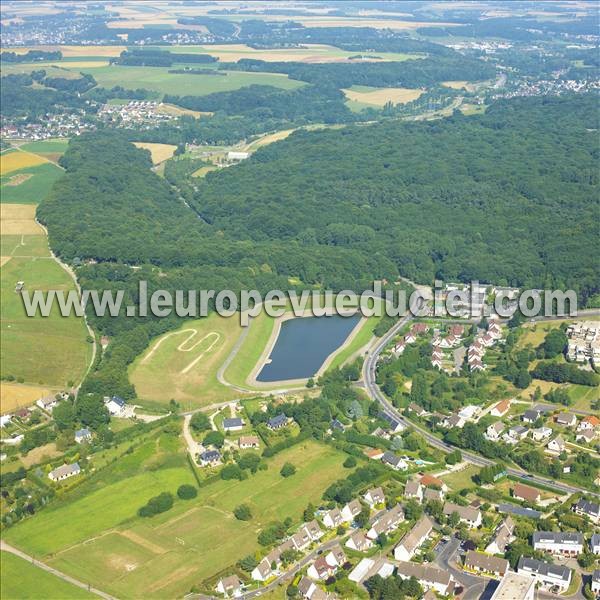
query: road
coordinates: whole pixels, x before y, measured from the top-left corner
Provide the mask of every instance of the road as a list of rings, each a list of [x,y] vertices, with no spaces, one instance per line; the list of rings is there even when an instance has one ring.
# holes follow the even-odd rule
[[[4,541],[0,539],[0,550],[11,553],[27,561],[45,571],[71,584],[88,591],[105,599],[106,600],[115,600],[117,599],[108,594],[90,586],[45,564],[37,560],[33,557],[8,544]]]
[[[407,420],[403,416],[381,392],[376,382],[376,369],[378,358],[384,349],[399,332],[403,328],[411,321],[413,315],[407,315],[392,327],[373,347],[366,356],[363,366],[362,380],[364,388],[372,400],[377,400],[385,411],[391,415],[406,427],[411,427],[420,433],[430,445],[447,453],[453,452],[455,448],[437,437],[427,430]],[[514,468],[506,468],[508,475],[534,483],[552,488],[564,493],[572,493],[583,492],[600,497],[600,494],[595,493],[588,490],[528,473]],[[463,460],[480,467],[491,465],[495,462],[472,452],[461,449]],[[600,310],[582,311],[587,315],[600,314]],[[549,316],[543,320],[552,320]]]

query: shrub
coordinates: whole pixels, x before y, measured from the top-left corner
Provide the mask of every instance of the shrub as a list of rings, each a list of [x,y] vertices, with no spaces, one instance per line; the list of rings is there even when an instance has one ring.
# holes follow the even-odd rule
[[[182,484],[177,491],[177,496],[181,499],[185,500],[190,499],[197,497],[197,489],[195,486],[188,484]]]
[[[357,461],[355,457],[353,456],[348,456],[342,465],[346,468],[352,468],[356,466],[357,465]]]
[[[252,514],[249,506],[245,504],[241,504],[234,509],[234,513],[235,517],[239,520],[248,521],[252,519]]]
[[[167,492],[164,492],[154,497],[149,500],[146,505],[142,506],[138,511],[138,515],[142,517],[150,517],[168,510],[173,506],[173,495]]]
[[[293,475],[296,473],[296,469],[294,465],[288,462],[286,462],[282,467],[280,471],[280,474],[284,477],[288,477]]]

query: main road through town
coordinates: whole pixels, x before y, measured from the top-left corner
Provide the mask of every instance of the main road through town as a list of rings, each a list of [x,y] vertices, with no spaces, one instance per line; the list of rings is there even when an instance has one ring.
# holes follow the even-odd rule
[[[377,362],[382,351],[399,332],[404,327],[411,321],[413,315],[407,315],[392,327],[373,347],[366,356],[363,367],[362,379],[366,391],[372,400],[378,401],[385,412],[392,416],[406,427],[411,427],[420,433],[430,445],[448,453],[456,449],[437,437],[427,430],[404,418],[401,414],[383,394],[376,382],[376,370]],[[568,484],[551,480],[511,467],[506,469],[508,475],[555,489],[564,493],[584,492],[598,496],[600,495]],[[463,460],[480,467],[491,465],[495,462],[477,454],[461,449]],[[584,313],[595,315],[598,311],[580,311]],[[544,320],[551,320],[551,318],[544,318]]]

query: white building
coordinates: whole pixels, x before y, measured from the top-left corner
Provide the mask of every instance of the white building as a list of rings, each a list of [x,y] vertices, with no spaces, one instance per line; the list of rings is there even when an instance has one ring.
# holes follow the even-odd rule
[[[528,575],[519,574],[511,571],[507,571],[492,596],[490,600],[534,600],[535,596],[535,579]]]
[[[517,574],[530,576],[535,582],[539,586],[543,588],[550,588],[557,586],[562,591],[567,590],[571,581],[572,571],[566,567],[543,562],[532,558],[524,557],[520,557],[517,567]]]
[[[81,471],[79,464],[77,462],[67,465],[63,465],[49,472],[48,477],[53,481],[60,481],[73,476],[78,475]]]
[[[392,575],[394,571],[394,565],[388,561],[382,558],[363,558],[353,570],[348,574],[348,579],[358,584],[376,575],[380,575],[382,578],[386,578]]]
[[[582,533],[578,532],[553,532],[535,531],[532,536],[533,546],[535,550],[545,551],[554,554],[558,554],[568,556],[576,556],[583,551],[584,538]]]
[[[417,550],[429,536],[433,528],[433,523],[428,516],[422,516],[417,522],[413,528],[408,532],[404,536],[394,550],[394,556],[396,560],[405,561],[409,561],[414,555]]]

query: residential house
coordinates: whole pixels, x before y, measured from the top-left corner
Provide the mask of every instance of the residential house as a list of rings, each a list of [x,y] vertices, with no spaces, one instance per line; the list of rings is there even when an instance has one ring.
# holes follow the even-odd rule
[[[588,415],[581,420],[577,428],[577,432],[588,430],[594,431],[600,428],[600,419],[594,415]]]
[[[551,588],[556,586],[563,592],[567,590],[571,582],[572,572],[569,568],[544,562],[539,560],[527,557],[520,557],[517,567],[517,573],[530,576],[535,581],[537,585],[543,588]]]
[[[476,358],[470,359],[470,357],[468,361],[470,371],[481,371],[485,370],[485,366],[481,360]]]
[[[436,358],[432,356],[431,361],[431,365],[436,368],[441,370],[442,368],[442,359],[440,358]]]
[[[464,333],[464,326],[460,324],[454,324],[449,326],[447,330],[449,335],[452,335],[458,338],[462,337]]]
[[[485,333],[479,338],[482,345],[483,346],[487,348],[487,347],[491,347],[495,343],[496,339],[488,333]]]
[[[337,419],[333,419],[330,423],[330,424],[329,428],[331,432],[338,431],[343,432],[345,429],[344,425]]]
[[[426,333],[429,329],[428,325],[425,323],[416,323],[412,326],[411,330],[413,334],[418,335],[422,335]]]
[[[391,467],[395,470],[408,470],[408,465],[405,460],[399,457],[392,452],[386,451],[383,455],[381,460],[385,464]]]
[[[593,522],[597,524],[600,522],[600,503],[589,501],[582,498],[573,506],[573,511],[577,514],[589,518]]]
[[[340,567],[346,563],[347,558],[338,543],[334,548],[326,554],[320,555],[307,570],[307,575],[313,579],[320,580],[325,580],[334,575]]]
[[[262,582],[265,581],[272,576],[274,573],[272,566],[278,562],[279,554],[277,554],[277,558],[267,555],[267,557],[263,558],[253,570],[251,573],[251,576],[253,580]]]
[[[507,571],[494,592],[490,600],[535,600],[535,580],[527,575],[522,575],[511,571]]]
[[[408,480],[405,486],[404,497],[407,498],[413,498],[420,502],[423,500],[423,493],[425,488],[421,485],[419,481],[415,480]]]
[[[595,437],[595,430],[585,429],[576,434],[576,442],[588,444],[593,442]]]
[[[502,417],[507,413],[510,408],[511,402],[508,398],[496,404],[490,411],[490,415],[496,417]]]
[[[20,419],[24,422],[28,421],[31,416],[32,411],[27,408],[24,408],[19,410],[14,414]]]
[[[532,540],[534,549],[547,552],[554,554],[568,556],[578,556],[583,550],[583,545],[584,541],[583,534],[579,532],[551,532],[537,531],[533,533]]]
[[[287,426],[289,419],[284,413],[280,413],[274,417],[270,418],[267,423],[267,427],[272,430],[278,430],[282,428]]]
[[[514,522],[510,516],[508,516],[497,526],[492,539],[485,549],[485,552],[489,554],[504,554],[507,546],[515,539],[513,535],[514,529]]]
[[[52,412],[52,409],[58,404],[58,400],[53,396],[47,396],[42,398],[41,398],[36,401],[36,405],[43,410],[48,412]]]
[[[292,543],[295,550],[301,551],[308,547],[312,543],[313,539],[310,532],[304,524],[297,532],[290,537]]]
[[[118,396],[114,396],[110,397],[104,397],[104,403],[110,414],[114,416],[120,417],[124,415],[126,411],[126,403],[124,399]]]
[[[593,534],[590,540],[590,550],[593,554],[600,555],[600,534],[596,533],[597,534]]]
[[[354,519],[362,510],[362,506],[357,498],[348,503],[343,507],[341,511],[342,517],[345,522],[351,523]]]
[[[594,571],[591,578],[591,589],[592,593],[594,593],[597,598],[600,597],[600,570],[594,570]]]
[[[387,429],[393,433],[397,433],[401,431],[405,428],[395,417],[383,411],[379,413],[379,418],[384,421],[386,421],[388,425]]]
[[[533,519],[540,519],[542,512],[529,508],[506,503],[500,503],[497,508],[498,512],[505,514],[512,514]]]
[[[553,430],[547,427],[543,426],[532,430],[532,439],[538,442],[543,441],[547,439],[552,436]]]
[[[448,429],[459,428],[464,428],[465,420],[461,416],[457,414],[452,415],[448,416],[441,422],[441,426]]]
[[[464,564],[465,568],[474,571],[488,575],[492,575],[498,578],[503,577],[509,568],[508,560],[491,555],[470,550],[465,554]]]
[[[385,496],[381,487],[367,489],[369,490],[363,495],[363,498],[368,505],[373,508],[377,505],[385,503]]]
[[[363,552],[371,548],[374,544],[374,542],[368,538],[362,530],[357,530],[349,537],[345,544],[345,546],[354,550],[358,551]]]
[[[364,450],[364,453],[369,459],[374,460],[381,460],[384,455],[384,450],[376,448],[374,448],[370,449]]]
[[[401,506],[399,504],[386,511],[373,522],[366,536],[373,540],[375,540],[383,533],[387,534],[395,530],[402,521],[404,521],[404,512]]]
[[[429,473],[425,473],[421,476],[420,481],[421,485],[428,487],[435,487],[441,489],[442,491],[447,492],[448,488],[446,484],[440,479],[434,476]]]
[[[433,528],[433,523],[429,517],[425,515],[419,519],[410,531],[405,534],[394,550],[394,556],[396,560],[405,561],[409,561],[414,555],[417,550],[429,536]]]
[[[199,455],[199,461],[201,466],[213,466],[219,464],[221,460],[221,456],[219,451],[215,450],[207,450]]]
[[[344,523],[344,519],[341,512],[338,508],[334,508],[325,513],[323,517],[323,523],[327,528],[331,529],[335,528]]]
[[[498,421],[488,426],[487,430],[485,435],[487,439],[494,442],[498,441],[501,437],[502,432],[505,426],[501,421]]]
[[[314,519],[309,522],[305,523],[304,527],[308,532],[312,540],[316,541],[323,537],[324,533],[321,529],[318,522]]]
[[[11,423],[13,416],[13,415],[8,414],[6,415],[1,415],[0,418],[0,428],[1,428],[5,427]]]
[[[550,441],[546,446],[548,450],[554,453],[559,454],[566,451],[566,445],[564,441],[561,436],[557,436],[557,437]]]
[[[525,501],[530,503],[535,504],[539,502],[541,497],[540,491],[537,489],[520,483],[516,483],[513,488],[513,497],[516,499]]]
[[[510,444],[516,444],[527,436],[529,431],[526,427],[519,425],[510,428],[502,437],[504,441]]]
[[[459,416],[466,421],[471,421],[475,420],[477,416],[480,412],[480,408],[475,405],[468,405],[460,409],[458,413]]]
[[[395,568],[393,564],[383,558],[377,558],[363,558],[353,570],[348,574],[348,579],[358,584],[362,583],[373,576],[378,575],[384,579],[391,576],[393,573]]]
[[[523,422],[532,424],[536,422],[542,415],[541,411],[534,409],[529,409],[524,412],[521,418]]]
[[[54,482],[63,480],[76,475],[80,474],[81,470],[79,464],[76,462],[72,464],[66,464],[59,467],[53,470],[48,473],[48,477]]]
[[[454,579],[447,570],[443,570],[434,565],[424,564],[419,564],[411,562],[400,562],[397,566],[397,575],[403,579],[409,579],[414,576],[425,590],[433,590],[439,594],[444,595],[451,595],[454,589]]]
[[[415,336],[412,332],[408,332],[404,337],[404,343],[407,344],[411,344],[415,342],[416,340],[416,334]]]
[[[303,576],[300,580],[298,584],[298,591],[301,597],[307,600],[326,600],[328,596],[324,591],[315,584],[312,580],[307,577]]]
[[[240,449],[259,448],[260,444],[259,440],[257,436],[241,436],[238,441],[238,445]]]
[[[83,428],[76,431],[74,437],[75,442],[79,444],[91,441],[92,437],[90,430],[86,428]]]
[[[417,417],[422,417],[427,415],[427,411],[422,407],[414,402],[411,402],[407,407],[410,412],[414,413]]]
[[[556,424],[565,427],[572,427],[577,424],[577,420],[576,416],[572,413],[564,412],[566,413],[561,413],[557,415],[555,420]]]
[[[242,594],[242,583],[237,575],[233,575],[220,579],[216,587],[216,592],[223,595],[228,598],[237,597]]]
[[[392,352],[397,356],[401,355],[404,351],[406,347],[406,344],[403,338],[397,342],[393,348]]]
[[[447,517],[457,512],[460,522],[466,523],[471,528],[475,528],[481,526],[482,518],[480,510],[469,506],[463,506],[447,502],[443,506],[443,512]]]
[[[223,421],[223,427],[224,431],[228,432],[233,431],[237,431],[241,430],[244,426],[244,421],[240,418],[225,418]]]
[[[442,489],[430,488],[426,488],[423,495],[423,500],[427,502],[428,501],[434,500],[442,502],[444,498],[444,492]]]
[[[443,348],[452,348],[457,345],[460,341],[459,339],[454,336],[450,334],[446,337],[439,340],[439,346]]]

